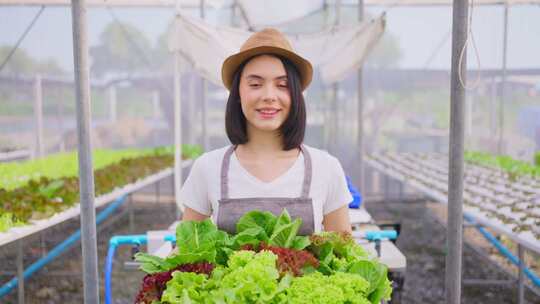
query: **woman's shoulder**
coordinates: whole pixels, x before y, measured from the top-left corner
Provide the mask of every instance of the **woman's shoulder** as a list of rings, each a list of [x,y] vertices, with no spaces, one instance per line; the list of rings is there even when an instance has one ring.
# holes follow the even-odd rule
[[[313,163],[319,165],[321,165],[327,167],[332,167],[339,163],[339,160],[335,157],[325,150],[320,149],[309,146],[304,144],[303,147],[308,150],[309,153]]]
[[[215,165],[221,164],[224,155],[230,146],[229,144],[228,146],[226,146],[205,152],[195,160],[195,163],[201,167],[207,168],[211,168],[217,166]]]

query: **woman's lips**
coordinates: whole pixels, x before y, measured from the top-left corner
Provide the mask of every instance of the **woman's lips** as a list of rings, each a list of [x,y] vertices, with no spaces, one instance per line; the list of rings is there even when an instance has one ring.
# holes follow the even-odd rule
[[[281,110],[277,109],[259,109],[261,110],[256,110],[259,115],[262,119],[272,119],[276,117],[277,115]]]

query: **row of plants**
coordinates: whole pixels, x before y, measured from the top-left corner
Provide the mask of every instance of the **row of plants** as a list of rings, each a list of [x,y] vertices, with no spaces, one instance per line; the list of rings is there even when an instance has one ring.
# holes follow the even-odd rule
[[[33,220],[44,219],[75,205],[79,199],[79,180],[77,174],[76,154],[71,154],[54,155],[40,160],[17,163],[2,164],[4,170],[11,168],[24,175],[25,178],[18,183],[19,187],[13,187],[14,181],[7,184],[11,187],[0,186],[0,232],[4,232],[14,226],[19,226],[27,224]],[[173,147],[161,147],[152,149],[116,151],[106,150],[96,151],[94,159],[94,168],[95,192],[96,196],[108,193],[119,187],[135,182],[139,179],[173,166],[174,160]],[[184,145],[182,149],[183,158],[194,158],[202,153],[202,149],[198,146]],[[16,176],[10,172],[13,180]],[[38,170],[34,173],[30,170]]]
[[[513,187],[515,183],[501,185],[502,178],[488,175],[484,173],[496,174],[498,172],[486,170],[480,174],[473,172],[475,168],[470,167],[465,170],[464,195],[464,205],[476,208],[490,218],[497,219],[510,228],[513,232],[518,233],[530,231],[536,239],[540,239],[540,231],[535,227],[540,227],[539,207],[535,201],[534,193],[524,192]],[[390,154],[370,156],[371,159],[411,180],[415,180],[426,187],[434,190],[445,196],[449,193],[447,187],[448,179],[447,160],[439,156],[427,156],[419,157],[415,155]]]
[[[510,179],[514,181],[521,176],[527,175],[540,178],[540,153],[537,153],[535,157],[535,164],[531,164],[527,162],[516,160],[509,156],[503,155],[498,156],[487,153],[475,151],[466,151],[464,154],[465,161],[474,164],[501,169],[508,174]]]
[[[210,219],[200,222],[189,221],[180,223],[176,229],[176,248],[173,254],[163,258],[144,253],[137,253],[135,257],[141,264],[141,270],[146,272],[135,300],[136,304],[184,303],[329,303],[377,304],[391,298],[392,288],[387,276],[387,267],[371,256],[347,233],[324,232],[308,236],[296,235],[302,223],[300,218],[292,220],[285,210],[278,217],[269,212],[251,211],[240,218],[236,225],[236,234],[230,234],[217,228]]]

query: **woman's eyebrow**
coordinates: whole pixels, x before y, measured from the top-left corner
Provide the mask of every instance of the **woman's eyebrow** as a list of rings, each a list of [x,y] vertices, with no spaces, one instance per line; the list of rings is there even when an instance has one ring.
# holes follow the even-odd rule
[[[262,80],[265,78],[263,77],[255,74],[251,74],[246,76],[247,79],[258,79]],[[283,75],[273,78],[276,80],[285,80],[287,79],[287,75]]]

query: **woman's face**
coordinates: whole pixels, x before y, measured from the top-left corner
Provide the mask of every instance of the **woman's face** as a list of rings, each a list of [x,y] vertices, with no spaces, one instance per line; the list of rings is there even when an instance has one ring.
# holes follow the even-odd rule
[[[286,71],[280,59],[276,57],[268,55],[261,55],[250,60],[245,66],[241,75],[239,90],[242,110],[247,122],[247,128],[255,128],[262,131],[267,131],[274,132],[278,130],[287,118],[290,110],[291,100],[287,79]]]

